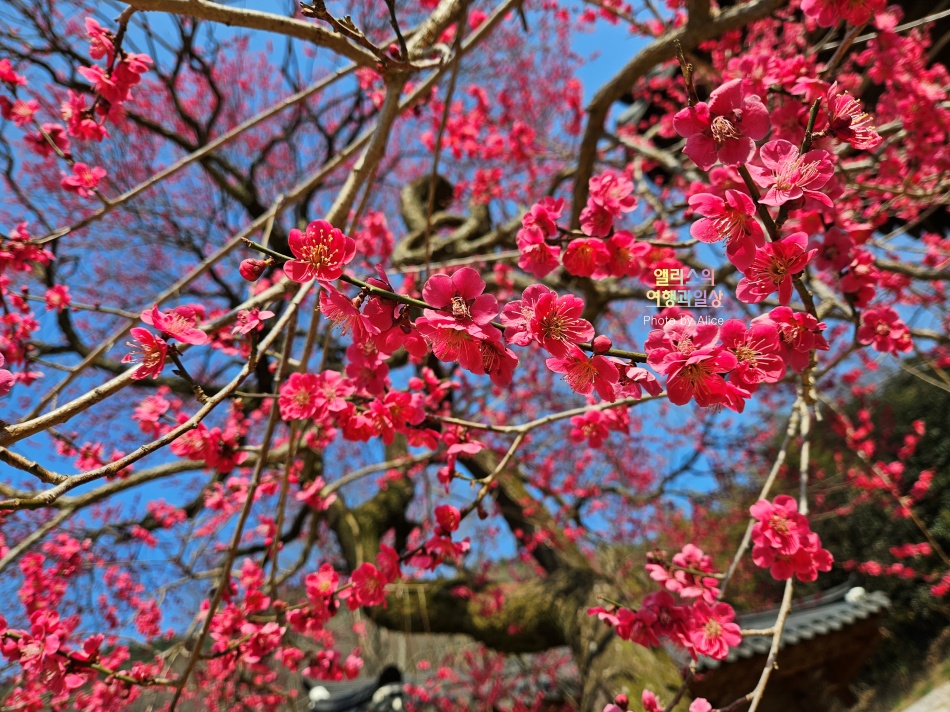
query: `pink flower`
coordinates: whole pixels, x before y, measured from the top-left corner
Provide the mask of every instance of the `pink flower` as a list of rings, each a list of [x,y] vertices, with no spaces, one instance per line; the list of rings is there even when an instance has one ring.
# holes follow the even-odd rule
[[[480,343],[490,337],[474,323],[466,325],[446,317],[430,319],[424,317],[417,320],[416,325],[419,331],[431,344],[433,353],[439,360],[447,362],[457,362],[465,369],[473,373],[480,374],[484,373],[483,358]]]
[[[499,311],[497,299],[492,294],[483,294],[486,285],[476,270],[470,267],[464,267],[452,275],[438,274],[429,278],[423,289],[423,298],[434,310],[425,310],[425,316],[430,319],[444,316],[444,311],[460,323],[474,323],[480,326],[488,324],[497,316]]]
[[[629,213],[637,207],[637,200],[633,193],[633,183],[628,175],[609,170],[591,178],[589,182],[589,193],[588,202],[598,205],[615,218],[624,213]]]
[[[25,101],[19,99],[11,103],[4,103],[2,106],[2,117],[11,121],[18,127],[22,127],[32,122],[33,118],[40,107],[38,102],[34,100]]]
[[[654,626],[656,635],[681,644],[685,646],[688,645],[687,632],[687,614],[688,608],[684,606],[677,606],[673,597],[667,590],[661,590],[645,596],[642,602],[641,611],[649,611],[655,618]]]
[[[126,102],[131,98],[131,89],[140,82],[141,76],[152,62],[151,58],[146,55],[126,52],[114,68],[111,75],[103,68],[97,65],[90,67],[82,67],[78,69],[79,74],[92,84],[94,90],[110,103],[119,104]]]
[[[70,154],[69,148],[70,144],[65,129],[59,124],[46,123],[42,125],[42,131],[31,134],[27,134],[23,139],[29,148],[41,156],[46,157],[53,155],[54,151],[53,145],[68,157]]]
[[[522,219],[522,227],[529,229],[534,228],[544,237],[550,237],[557,234],[557,227],[556,223],[562,214],[565,203],[564,197],[556,199],[549,197],[545,197],[531,208]]]
[[[551,371],[565,375],[565,379],[572,390],[583,395],[589,394],[595,389],[602,399],[612,402],[616,398],[614,385],[619,379],[619,373],[615,365],[607,358],[597,355],[589,357],[580,349],[575,346],[570,346],[567,353],[562,358],[550,358],[545,361]]]
[[[863,313],[857,335],[858,341],[863,344],[872,344],[876,351],[895,354],[912,350],[912,344],[910,331],[906,325],[900,318],[896,311],[889,307],[880,307],[875,309],[870,309]]]
[[[302,283],[312,279],[325,280],[334,280],[341,276],[343,266],[351,261],[355,255],[356,242],[323,220],[315,220],[310,223],[304,233],[297,229],[292,229],[289,234],[289,246],[296,259],[285,262],[284,271],[289,279],[295,282]]]
[[[695,397],[697,403],[703,407],[728,401],[729,387],[722,375],[736,367],[736,357],[716,343],[719,331],[715,325],[683,320],[672,320],[667,322],[662,330],[657,329],[650,333],[645,345],[649,366],[668,376],[667,386],[669,401],[677,405],[682,405]]]
[[[414,328],[409,316],[409,310],[406,305],[380,296],[372,296],[366,302],[363,312],[368,322],[367,328],[373,341],[380,352],[391,354],[404,346],[411,356],[417,359],[424,357],[428,352],[428,347],[422,337]],[[378,278],[370,278],[366,281],[373,286],[396,293],[381,265],[376,266]]]
[[[17,74],[13,71],[12,64],[9,59],[3,58],[5,59],[0,59],[0,81],[8,85],[12,88],[18,85],[27,85],[27,80],[22,76]]]
[[[636,207],[637,201],[633,194],[633,184],[629,177],[615,171],[607,171],[602,174],[591,178],[589,182],[589,192],[588,201],[580,216],[580,224],[584,233],[593,237],[606,237],[612,229],[614,220],[624,213],[632,212]]]
[[[718,594],[718,580],[712,576],[706,577],[683,569],[687,569],[709,573],[713,572],[711,557],[704,554],[696,545],[688,544],[673,557],[673,567],[663,563],[649,563],[645,567],[653,580],[663,584],[667,590],[676,593],[683,598],[696,598],[701,597],[709,603],[714,603]]]
[[[106,170],[98,166],[91,168],[82,162],[77,162],[72,167],[73,175],[69,176],[64,176],[61,180],[61,186],[66,190],[76,193],[82,197],[91,197],[95,194],[95,190],[101,179],[106,176]]]
[[[745,275],[738,285],[736,295],[741,301],[752,304],[761,302],[777,290],[779,301],[783,305],[787,305],[791,299],[793,290],[793,276],[802,272],[817,250],[807,250],[808,237],[805,232],[797,232],[781,240],[767,244],[757,250],[752,265],[745,271]]]
[[[719,330],[714,324],[698,324],[692,320],[680,319],[668,319],[663,328],[651,331],[645,343],[648,364],[662,374],[668,374],[694,352],[713,347],[717,341]]]
[[[851,25],[860,26],[866,23],[885,9],[886,0],[802,0],[801,8],[806,16],[815,20],[822,27],[834,27],[843,19]]]
[[[817,578],[819,571],[826,572],[832,570],[833,558],[829,552],[821,547],[818,535],[807,530],[802,535],[799,548],[791,553],[784,553],[773,547],[760,543],[754,544],[752,550],[753,563],[762,568],[768,568],[772,577],[780,581],[790,579],[793,575],[801,582],[814,582]]]
[[[136,362],[142,364],[132,373],[131,379],[140,380],[150,377],[157,378],[163,370],[167,352],[167,343],[144,328],[133,328],[129,331],[137,343],[127,342],[133,350],[122,359],[122,363],[131,363]]]
[[[733,354],[719,347],[711,347],[695,351],[671,365],[668,372],[667,391],[670,402],[676,405],[684,405],[692,398],[702,407],[724,402],[729,391],[727,383],[721,374],[731,371],[736,365],[736,359]]]
[[[518,363],[518,356],[506,346],[497,330],[489,333],[489,338],[479,340],[478,345],[482,360],[482,370],[497,387],[507,387],[513,379],[513,373]]]
[[[693,195],[689,199],[689,206],[705,217],[691,225],[690,234],[695,238],[706,243],[713,243],[722,240],[727,240],[726,254],[730,262],[743,271],[750,267],[755,256],[756,248],[764,246],[765,242],[763,230],[755,218],[756,211],[755,204],[749,196],[736,190],[726,189],[726,200],[714,195],[705,193]]]
[[[367,342],[370,334],[374,334],[377,330],[365,315],[363,315],[351,299],[338,290],[328,284],[324,284],[319,297],[320,310],[328,320],[341,327],[344,334],[351,333],[355,344]]]
[[[556,294],[553,290],[542,284],[532,284],[524,290],[521,300],[517,300],[507,303],[501,312],[500,321],[505,327],[504,335],[507,342],[519,346],[526,346],[532,342],[533,338],[530,325],[534,317],[537,304],[541,297],[547,294]]]
[[[278,401],[281,417],[285,421],[300,419],[314,418],[323,413],[326,405],[326,399],[318,396],[319,382],[316,375],[294,372],[281,386]]]
[[[573,427],[570,433],[570,440],[578,444],[588,440],[590,448],[600,448],[609,435],[609,431],[603,412],[599,411],[589,411],[581,415],[573,416],[570,422]]]
[[[753,324],[748,327],[742,320],[729,320],[722,325],[720,332],[723,346],[735,355],[737,362],[735,369],[730,374],[730,381],[748,390],[753,390],[762,382],[775,383],[781,380],[787,369],[779,354],[780,348],[778,329],[773,324],[763,323]]]
[[[328,509],[337,498],[335,494],[331,494],[327,497],[323,496],[322,492],[325,486],[325,482],[323,478],[318,476],[304,489],[299,492],[295,495],[295,500],[304,503],[315,511],[324,511]]]
[[[90,17],[85,17],[85,23],[86,31],[90,39],[90,56],[94,59],[101,59],[105,57],[107,62],[111,62],[114,55],[114,36],[110,31],[103,27],[94,19]]]
[[[746,95],[742,79],[736,79],[726,83],[711,93],[709,102],[700,102],[679,112],[674,116],[673,125],[678,134],[688,139],[683,151],[703,170],[709,170],[719,158],[726,166],[747,163],[755,153],[755,141],[764,138],[770,129],[768,110],[757,95]]]
[[[827,350],[831,347],[820,333],[826,328],[824,322],[818,322],[815,317],[805,312],[796,312],[788,307],[778,307],[767,314],[754,318],[751,324],[772,323],[779,331],[780,355],[783,361],[797,372],[801,372],[809,363],[809,354],[812,349]]]
[[[617,397],[622,398],[634,397],[638,399],[642,397],[642,392],[645,388],[649,394],[653,396],[659,395],[664,390],[654,375],[644,368],[631,365],[620,369],[620,376],[617,386]]]
[[[583,277],[590,277],[610,261],[610,254],[603,240],[592,238],[571,240],[567,247],[563,256],[563,266],[572,275]]]
[[[881,273],[874,264],[874,257],[870,251],[862,248],[856,248],[852,253],[852,259],[840,279],[840,287],[849,302],[859,309],[866,307],[874,297],[876,292],[875,286],[881,278]]]
[[[308,599],[312,602],[324,607],[335,592],[338,586],[339,576],[330,564],[324,563],[320,567],[318,572],[308,574],[305,578],[305,588]]]
[[[71,298],[68,287],[64,285],[55,285],[46,291],[45,297],[46,309],[49,311],[55,310],[60,313],[69,306],[71,302]]]
[[[355,393],[356,389],[350,380],[342,376],[338,371],[326,370],[316,375],[312,382],[312,393],[319,410],[325,409],[333,413],[343,413],[349,408],[346,399]]]
[[[760,501],[752,508],[754,516],[760,520],[753,528],[753,544],[752,557],[755,564],[764,568],[770,568],[771,575],[778,580],[786,580],[794,576],[805,582],[815,581],[818,571],[829,571],[833,562],[830,553],[821,548],[818,536],[810,530],[806,518],[797,512],[797,507],[793,498],[783,495],[776,498],[771,510],[768,502]]]
[[[826,232],[822,241],[816,244],[817,253],[815,259],[816,266],[820,269],[830,269],[840,272],[852,262],[852,252],[855,246],[855,242],[848,232],[835,227]]]
[[[642,693],[641,700],[644,708],[644,712],[662,712],[663,708],[659,703],[654,693],[648,690],[644,689]]]
[[[766,205],[777,207],[800,198],[812,198],[830,208],[834,203],[824,194],[818,190],[825,186],[834,174],[834,168],[831,154],[821,149],[815,149],[799,156],[799,149],[788,141],[779,139],[763,145],[759,155],[764,168],[749,164],[748,169],[757,184],[768,189],[759,202]]]
[[[197,345],[202,345],[209,341],[208,335],[196,327],[197,323],[204,315],[204,309],[199,305],[185,305],[179,306],[167,312],[161,312],[156,304],[153,308],[142,312],[141,317],[144,322],[153,326],[160,331],[166,339],[173,338],[183,343]]]
[[[99,141],[108,136],[107,129],[93,119],[92,110],[86,107],[86,100],[83,94],[69,90],[68,93],[69,99],[61,104],[61,116],[66,121],[69,135],[82,140],[90,140]]]
[[[771,503],[766,500],[760,500],[750,507],[750,513],[757,521],[752,530],[752,540],[754,544],[770,547],[783,554],[792,554],[800,548],[809,530],[808,520],[800,513],[795,499],[787,495],[778,495]]]
[[[582,211],[580,217],[580,224],[583,233],[595,237],[605,237],[612,231],[614,218],[607,210],[600,206],[589,202]]]
[[[438,526],[441,531],[436,532],[443,536],[447,536],[454,532],[458,529],[461,519],[461,514],[458,508],[451,505],[440,505],[435,508],[434,513]]]
[[[400,558],[398,553],[391,547],[385,544],[380,544],[380,550],[377,559],[377,566],[384,582],[390,583],[402,577],[402,573],[400,567]]]
[[[643,273],[647,259],[654,248],[646,242],[638,242],[631,233],[624,231],[617,231],[609,238],[604,243],[608,253],[608,260],[595,271],[593,278],[598,279],[605,277],[638,277]]]
[[[8,394],[15,382],[15,377],[11,371],[0,368],[0,392],[0,396],[4,396]],[[0,354],[0,367],[1,367],[5,364],[5,360],[2,354]],[[2,617],[0,617],[0,621],[2,621]],[[0,625],[0,629],[2,629],[2,625]]]
[[[516,234],[516,241],[520,254],[518,262],[519,267],[529,273],[537,279],[543,278],[560,265],[559,255],[560,250],[546,242],[544,234],[536,228],[523,228]]]
[[[704,698],[696,698],[690,705],[687,712],[712,712],[713,708],[710,702]]]
[[[846,142],[856,149],[863,150],[873,150],[881,143],[882,138],[877,132],[872,119],[863,109],[862,103],[846,92],[839,94],[837,82],[829,88],[826,98],[828,118],[828,124],[827,133],[841,141]]]
[[[232,330],[232,334],[247,334],[253,331],[263,329],[263,321],[276,316],[272,311],[261,311],[256,307],[250,310],[241,310],[238,312],[235,325]]]
[[[731,606],[725,603],[718,603],[711,606],[702,601],[697,601],[692,608],[688,637],[696,652],[721,661],[726,658],[730,648],[738,646],[742,639],[739,626],[734,622],[735,614]]]
[[[533,315],[528,326],[528,330],[533,339],[554,356],[561,357],[567,354],[569,347],[588,340],[594,336],[594,327],[586,320],[581,317],[584,309],[584,301],[570,293],[559,298],[553,290],[541,295],[536,302]]]

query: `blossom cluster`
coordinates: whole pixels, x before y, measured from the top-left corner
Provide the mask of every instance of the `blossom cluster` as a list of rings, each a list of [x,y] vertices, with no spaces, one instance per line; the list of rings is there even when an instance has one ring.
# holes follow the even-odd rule
[[[794,576],[800,581],[811,582],[816,580],[819,571],[830,572],[833,561],[831,554],[822,547],[818,535],[811,531],[807,518],[799,512],[797,502],[789,495],[779,495],[771,502],[762,499],[750,508],[750,513],[757,520],[752,530],[752,558],[757,566],[768,569],[775,580],[786,580]]]
[[[661,640],[666,640],[683,648],[694,657],[702,655],[721,660],[727,656],[729,649],[741,643],[740,628],[735,622],[735,612],[729,604],[718,601],[718,582],[709,557],[693,545],[687,545],[682,552],[674,556],[672,564],[652,563],[646,566],[652,578],[664,584],[666,590],[648,594],[642,601],[639,609],[635,610],[621,606],[611,608],[595,607],[588,610],[589,615],[596,615],[613,628],[619,637],[647,647],[658,646]],[[679,604],[673,593],[680,599]]]
[[[821,333],[826,326],[807,313],[793,311],[787,307],[778,307],[770,312],[753,319],[749,326],[740,320],[728,320],[720,327],[713,324],[700,324],[690,317],[669,318],[662,328],[651,331],[645,344],[648,365],[667,377],[668,397],[673,404],[682,405],[693,399],[701,406],[720,405],[741,412],[747,399],[763,383],[775,383],[782,379],[788,367],[801,372],[808,364],[811,350],[830,348]]]

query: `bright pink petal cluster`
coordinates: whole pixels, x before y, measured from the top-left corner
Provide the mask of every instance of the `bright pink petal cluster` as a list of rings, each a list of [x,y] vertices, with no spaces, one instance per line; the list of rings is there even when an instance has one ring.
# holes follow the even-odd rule
[[[521,268],[540,280],[560,265],[559,248],[549,243],[547,239],[556,237],[558,232],[556,222],[564,209],[564,198],[555,199],[546,197],[530,209],[522,219],[522,227],[515,236],[520,255],[518,263]]]
[[[130,332],[135,341],[126,343],[132,348],[132,352],[128,354],[122,359],[122,363],[140,363],[138,367],[130,376],[135,380],[141,380],[147,378],[157,378],[163,370],[167,354],[168,346],[166,341],[154,335],[148,330],[141,328],[132,328]]]
[[[762,499],[750,508],[750,512],[757,521],[752,530],[752,557],[757,566],[770,569],[771,575],[778,580],[786,580],[795,575],[800,581],[809,582],[816,580],[819,571],[830,571],[833,561],[831,554],[821,547],[818,535],[811,531],[807,518],[799,512],[796,500],[788,495],[779,495],[771,502]]]
[[[312,418],[320,412],[320,407],[326,403],[318,398],[318,382],[316,374],[310,374],[295,372],[281,385],[278,400],[281,417],[284,421]]]
[[[725,240],[727,259],[740,270],[746,270],[751,266],[757,249],[765,245],[764,233],[755,216],[756,212],[755,204],[749,196],[737,190],[727,189],[725,199],[706,193],[695,194],[689,198],[689,205],[703,217],[691,225],[690,234],[701,242],[712,243]]]
[[[884,10],[887,4],[887,0],[802,0],[801,8],[806,16],[815,20],[822,27],[835,27],[842,19],[853,26],[860,27]]]
[[[825,328],[825,324],[806,312],[795,312],[790,307],[781,306],[752,320],[753,325],[764,323],[773,325],[777,328],[779,336],[779,354],[783,362],[797,372],[801,372],[809,364],[810,350],[828,350],[830,346],[821,333]]]
[[[264,321],[275,316],[275,313],[267,310],[263,311],[256,307],[250,310],[240,310],[237,315],[235,325],[232,330],[232,334],[247,334],[253,331],[258,331],[262,329]]]
[[[737,285],[736,296],[743,302],[753,304],[763,301],[770,295],[778,291],[779,302],[786,306],[791,299],[793,290],[793,277],[802,272],[817,251],[808,249],[808,235],[803,232],[797,232],[779,241],[768,243],[757,249],[751,265],[744,271],[745,275]]]
[[[562,258],[564,268],[572,275],[582,277],[591,277],[607,265],[610,260],[610,253],[604,241],[598,238],[579,238],[569,241]]]
[[[99,183],[106,175],[106,170],[99,166],[91,167],[84,163],[76,162],[72,167],[72,175],[65,176],[61,179],[61,185],[65,190],[76,193],[84,198],[93,196]]]
[[[169,339],[173,338],[182,343],[197,345],[206,344],[209,340],[208,335],[196,326],[204,318],[205,310],[200,304],[182,305],[165,312],[160,311],[156,304],[152,309],[143,311],[141,317],[143,321],[161,331],[164,338]]]
[[[679,112],[674,116],[673,125],[678,134],[687,139],[683,152],[703,170],[708,170],[720,159],[724,165],[746,164],[753,157],[755,150],[755,141],[765,137],[771,127],[768,110],[757,95],[747,93],[742,79],[734,79],[711,92],[709,102],[700,102]]]
[[[486,284],[477,271],[470,267],[464,267],[451,275],[437,274],[429,278],[423,289],[423,300],[433,308],[425,310],[425,317],[431,321],[450,318],[462,324],[471,323],[483,326],[492,321],[498,314],[499,309],[497,300],[493,295],[484,293]]]
[[[288,278],[299,283],[306,282],[312,279],[325,280],[334,280],[341,276],[343,267],[355,257],[356,242],[324,220],[315,220],[308,225],[305,232],[295,229],[290,230],[288,242],[295,259],[285,262],[284,271]]]
[[[619,372],[615,364],[609,359],[600,355],[589,356],[577,346],[570,346],[565,354],[561,357],[547,359],[546,364],[552,372],[564,374],[566,382],[574,392],[584,395],[591,394],[595,389],[602,399],[611,402],[616,400],[615,384],[619,381]]]
[[[696,653],[718,660],[726,659],[730,648],[738,646],[742,639],[739,626],[735,622],[735,613],[732,607],[725,603],[708,604],[698,600],[692,608],[692,615],[689,628],[689,639]]]
[[[874,309],[870,309],[864,312],[861,317],[861,325],[858,330],[857,336],[859,343],[872,345],[875,350],[896,355],[900,352],[910,351],[913,347],[909,328],[900,318],[896,311],[888,306]]]
[[[584,233],[593,237],[605,237],[610,234],[615,219],[634,210],[637,205],[637,200],[633,193],[633,183],[627,175],[612,170],[590,178],[589,185],[588,201],[580,216],[580,225]]]
[[[861,150],[872,150],[882,143],[882,138],[877,132],[870,115],[863,111],[863,104],[847,92],[839,93],[837,82],[830,87],[826,96],[826,102],[828,117],[827,133],[839,140],[850,144],[853,148]]]
[[[702,573],[715,573],[711,557],[705,554],[693,544],[686,544],[682,550],[673,556],[672,563],[667,563],[662,553],[647,556],[654,563],[648,563],[645,567],[651,578],[661,584],[669,591],[677,594],[683,598],[701,598],[711,604],[715,602],[719,594],[719,580],[712,576],[703,576]]]
[[[500,319],[505,326],[505,337],[508,342],[521,346],[536,342],[555,356],[564,356],[571,346],[587,341],[594,336],[594,327],[582,317],[585,303],[579,298],[570,294],[559,297],[556,292],[542,285],[532,285],[523,292],[522,299],[510,302],[505,307]]]
[[[2,354],[0,354],[0,396],[4,396],[8,394],[16,381],[16,378],[12,372],[1,367],[5,364],[5,360]]]
[[[774,324],[760,323],[747,326],[742,320],[727,320],[720,329],[720,335],[724,347],[735,355],[737,363],[736,367],[730,374],[730,381],[751,392],[755,390],[760,383],[776,383],[785,376],[786,366],[780,355],[781,348],[778,329]]]
[[[835,172],[831,154],[821,149],[814,149],[802,155],[797,147],[788,141],[780,139],[764,144],[759,153],[763,167],[749,165],[748,170],[757,184],[768,191],[759,201],[763,204],[776,207],[804,198],[811,198],[824,205],[831,207],[833,203],[829,197],[820,191],[829,181]]]
[[[667,386],[669,401],[677,405],[682,405],[694,398],[700,407],[729,402],[731,394],[735,388],[724,379],[723,375],[735,368],[737,364],[736,356],[717,342],[719,328],[711,324],[698,324],[689,320],[671,320],[665,324],[663,330],[653,330],[649,335],[645,345],[649,365],[668,377]]]

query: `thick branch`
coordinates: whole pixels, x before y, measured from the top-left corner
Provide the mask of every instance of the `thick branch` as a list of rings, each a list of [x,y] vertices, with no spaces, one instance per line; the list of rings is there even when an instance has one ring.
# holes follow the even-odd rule
[[[206,0],[126,0],[127,4],[139,10],[163,12],[213,21],[228,25],[262,30],[297,38],[329,49],[361,66],[375,68],[378,61],[374,55],[365,49],[356,46],[347,41],[343,37],[310,22],[263,12],[235,7],[230,7]]]

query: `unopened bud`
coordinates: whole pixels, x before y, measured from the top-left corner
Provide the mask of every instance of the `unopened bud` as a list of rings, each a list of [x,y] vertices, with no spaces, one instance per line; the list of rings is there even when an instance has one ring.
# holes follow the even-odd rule
[[[612,342],[606,335],[600,335],[595,337],[592,343],[593,352],[596,354],[602,354],[608,352],[612,347]]]
[[[250,258],[242,261],[239,267],[239,271],[241,275],[245,280],[253,282],[260,278],[264,271],[270,264],[270,260],[265,260]]]
[[[629,702],[627,695],[623,694],[618,694],[615,699],[615,704],[623,710],[627,710]]]

